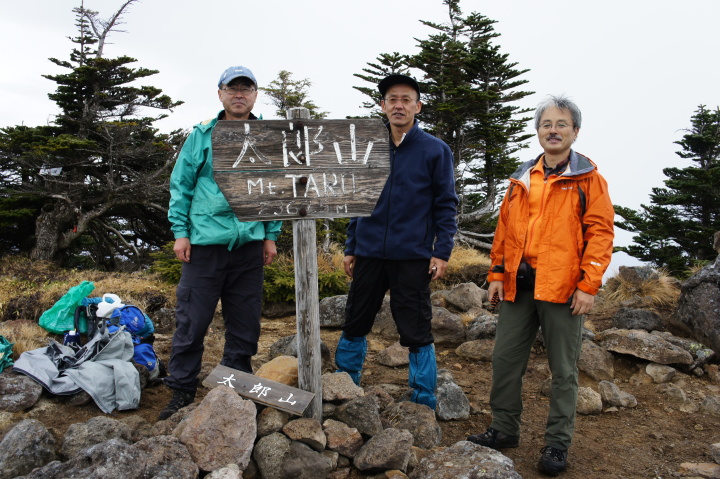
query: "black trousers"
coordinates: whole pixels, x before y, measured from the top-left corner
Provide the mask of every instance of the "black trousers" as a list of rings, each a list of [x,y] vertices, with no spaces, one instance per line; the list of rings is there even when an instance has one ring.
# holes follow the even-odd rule
[[[434,343],[431,329],[432,311],[430,299],[430,291],[429,259],[409,260],[389,260],[360,257],[356,257],[352,281],[347,301],[343,331],[348,337],[365,337],[371,330],[377,314],[381,307],[385,294],[389,289],[391,311],[400,336],[400,344],[405,347],[419,347]]]
[[[263,241],[253,241],[228,252],[227,246],[215,245],[206,246],[192,245],[191,262],[183,264],[181,279],[177,289],[176,328],[172,342],[172,351],[168,367],[170,376],[163,381],[171,388],[192,390],[196,388],[201,367],[205,336],[213,318],[219,299],[221,302],[225,328],[225,342],[222,364],[235,369],[251,372],[250,357],[257,353],[260,325],[263,279]]]

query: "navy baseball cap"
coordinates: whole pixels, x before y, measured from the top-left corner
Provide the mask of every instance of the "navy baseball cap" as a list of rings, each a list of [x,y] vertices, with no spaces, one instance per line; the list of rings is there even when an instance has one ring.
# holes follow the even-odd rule
[[[257,82],[255,77],[251,70],[245,67],[241,66],[231,66],[224,71],[220,78],[218,84],[218,88],[222,88],[222,85],[226,85],[236,78],[243,77],[251,80],[253,84],[257,87]]]
[[[383,97],[385,96],[387,90],[392,86],[398,84],[405,84],[410,86],[415,89],[418,94],[418,100],[420,95],[420,89],[419,85],[416,80],[409,76],[400,74],[391,74],[380,81],[378,85],[378,89]]]

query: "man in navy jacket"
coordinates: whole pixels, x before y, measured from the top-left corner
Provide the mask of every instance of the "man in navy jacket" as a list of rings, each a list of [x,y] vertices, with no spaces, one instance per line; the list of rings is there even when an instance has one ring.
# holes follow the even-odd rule
[[[409,76],[394,74],[383,79],[378,85],[382,97],[381,106],[389,121],[391,172],[371,217],[352,218],[348,230],[344,262],[345,273],[353,279],[347,300],[345,321],[336,352],[337,370],[347,372],[359,386],[367,345],[365,337],[371,329],[386,292],[390,289],[390,306],[400,337],[400,345],[409,348],[409,386],[413,389],[411,400],[435,409],[436,364],[431,327],[432,314],[429,281],[443,277],[453,246],[458,198],[455,192],[453,154],[444,142],[419,129],[415,115],[421,111],[420,90],[418,83]]]

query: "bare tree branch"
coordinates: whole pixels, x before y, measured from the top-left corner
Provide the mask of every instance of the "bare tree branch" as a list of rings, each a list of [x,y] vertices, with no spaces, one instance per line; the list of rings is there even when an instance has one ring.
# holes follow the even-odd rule
[[[113,232],[121,242],[137,256],[139,256],[139,252],[135,246],[127,242],[122,234],[115,228],[104,223],[100,221],[98,222],[107,229]]]

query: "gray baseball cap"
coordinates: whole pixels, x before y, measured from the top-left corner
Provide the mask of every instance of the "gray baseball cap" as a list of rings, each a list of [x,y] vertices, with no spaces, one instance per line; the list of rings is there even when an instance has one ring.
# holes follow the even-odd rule
[[[241,66],[231,66],[224,71],[220,78],[218,84],[218,88],[222,88],[222,85],[226,85],[236,78],[243,77],[251,80],[253,84],[257,87],[257,82],[255,77],[251,70],[245,67]]]

